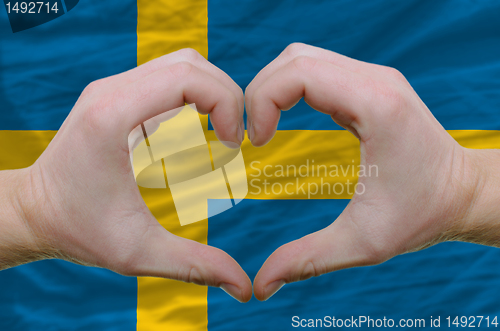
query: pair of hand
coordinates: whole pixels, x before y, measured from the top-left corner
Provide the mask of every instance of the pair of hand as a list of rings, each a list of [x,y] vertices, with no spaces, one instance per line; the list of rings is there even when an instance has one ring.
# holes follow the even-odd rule
[[[240,301],[246,302],[252,297],[252,283],[237,262],[221,250],[173,235],[158,224],[141,197],[132,173],[127,138],[132,129],[149,118],[188,103],[195,103],[200,113],[209,114],[218,139],[240,144],[244,137],[243,112],[245,99],[248,113],[248,136],[255,146],[265,145],[275,134],[281,111],[293,107],[302,97],[314,109],[330,115],[334,121],[354,134],[361,142],[361,164],[378,165],[379,176],[359,178],[366,188],[364,195],[355,195],[339,218],[327,228],[280,247],[265,262],[254,281],[254,293],[258,300],[266,300],[283,285],[344,268],[380,263],[396,255],[426,247],[445,240],[474,239],[473,219],[486,202],[477,207],[484,185],[482,172],[476,170],[476,161],[483,154],[462,148],[440,125],[401,74],[395,69],[362,62],[325,50],[301,44],[292,44],[254,78],[245,93],[223,72],[211,64],[195,51],[187,49],[166,55],[127,72],[91,83],[84,91],[52,142],[34,165],[13,175],[19,186],[18,212],[24,231],[19,237],[30,253],[21,262],[44,258],[61,258],[86,265],[99,266],[130,276],[157,276],[221,288]]]

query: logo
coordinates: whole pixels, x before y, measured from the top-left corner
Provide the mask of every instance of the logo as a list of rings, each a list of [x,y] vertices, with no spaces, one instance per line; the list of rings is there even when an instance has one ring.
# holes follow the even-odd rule
[[[147,188],[165,189],[169,188],[181,226],[186,225],[209,218],[231,208],[243,200],[248,192],[248,185],[245,164],[241,150],[228,148],[221,141],[207,141],[195,105],[191,104],[164,113],[150,119],[134,129],[129,136],[129,146],[134,175],[139,186]]]
[[[19,32],[28,29],[32,28],[50,21],[59,17],[70,11],[72,9],[78,4],[79,0],[61,0],[39,1],[18,1],[4,0],[6,10],[13,33]]]

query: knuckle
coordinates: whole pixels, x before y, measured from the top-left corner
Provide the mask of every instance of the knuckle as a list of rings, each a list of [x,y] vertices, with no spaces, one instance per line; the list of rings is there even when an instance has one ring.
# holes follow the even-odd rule
[[[201,275],[197,267],[193,266],[192,266],[185,268],[181,268],[183,269],[179,270],[175,278],[176,279],[187,283],[191,283],[199,285],[205,285],[205,281]]]
[[[405,77],[400,71],[395,68],[386,66],[381,66],[381,71],[382,69],[383,74],[389,77],[399,83],[405,82],[407,81]]]
[[[194,66],[190,63],[186,61],[181,61],[169,67],[170,72],[175,78],[180,79],[184,78],[189,75],[191,71],[192,71]]]
[[[103,89],[103,87],[105,79],[100,79],[95,81],[94,81],[87,85],[83,91],[81,95],[81,97],[86,98],[96,94]]]
[[[324,265],[319,265],[318,261],[312,260],[310,260],[305,263],[303,267],[300,275],[298,275],[298,280],[303,281],[301,280],[306,280],[313,277],[317,277],[325,273],[326,269]]]
[[[96,131],[103,131],[108,129],[108,124],[110,121],[110,116],[114,109],[117,98],[114,93],[108,93],[100,96],[91,102],[87,108],[84,114],[84,122],[91,130]]]
[[[185,48],[178,51],[181,58],[184,59],[188,61],[194,61],[198,60],[201,56],[201,55],[199,52],[192,48]]]
[[[380,84],[377,88],[377,94],[383,103],[388,106],[390,106],[386,108],[398,108],[402,98],[400,91],[396,88],[390,85]]]
[[[299,42],[295,42],[293,43],[288,45],[285,50],[285,53],[294,57],[298,56],[304,52],[304,51],[308,46],[305,44]]]
[[[216,282],[213,275],[210,275],[210,272],[206,277],[205,274],[206,270],[202,261],[207,259],[210,255],[206,252],[204,248],[197,245],[193,245],[191,246],[185,247],[185,252],[191,256],[196,256],[200,258],[189,261],[186,260],[182,266],[176,270],[172,272],[171,276],[174,279],[189,283],[193,283],[199,285],[204,285],[215,286]]]
[[[311,71],[316,64],[317,62],[314,58],[306,56],[301,55],[293,59],[293,65],[300,71]]]
[[[186,280],[190,283],[193,283],[199,285],[204,285],[204,280],[197,268],[193,267],[191,267],[188,274],[188,279]]]
[[[374,86],[373,90],[375,94],[374,97],[376,100],[376,104],[379,105],[378,110],[378,115],[384,119],[395,118],[403,113],[406,108],[406,100],[403,93],[400,88],[391,84],[378,84]]]

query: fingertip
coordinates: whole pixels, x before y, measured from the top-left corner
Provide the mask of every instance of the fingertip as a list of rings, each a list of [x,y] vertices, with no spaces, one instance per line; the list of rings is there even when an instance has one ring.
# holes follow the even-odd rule
[[[259,132],[258,134],[254,123],[252,122],[254,121],[248,121],[247,128],[248,126],[248,137],[250,141],[254,147],[261,147],[267,144],[273,137],[276,131],[276,129],[274,129],[272,133],[268,135],[264,133]]]
[[[254,136],[255,132],[254,130],[253,121],[250,120],[250,118],[248,118],[247,123],[248,133],[248,137],[251,143],[253,144]]]
[[[236,260],[235,260],[227,253],[219,249],[212,247],[214,253],[219,257],[215,260],[209,261],[213,269],[212,274],[214,279],[218,280],[219,284],[214,285],[219,287],[236,300],[243,303],[249,301],[252,296],[252,284],[250,279],[246,273],[241,267]]]
[[[243,302],[247,302],[251,300],[253,294],[253,290],[252,283],[250,279],[247,274],[245,274],[246,278],[244,286],[242,289],[242,296]]]
[[[288,243],[280,247],[269,256],[262,266],[254,280],[254,294],[257,299],[261,301],[266,301],[276,293],[286,284],[306,279],[314,276],[315,269],[311,271],[310,266],[307,262],[311,260],[314,250],[311,245],[312,237],[310,235]]]
[[[256,147],[262,147],[268,144],[272,137],[268,139],[265,139],[257,138],[252,141],[251,141],[253,146]]]
[[[277,280],[270,283],[266,286],[263,288],[263,292],[264,296],[263,297],[263,301],[266,301],[279,291],[286,283],[284,280]]]
[[[252,294],[252,285],[250,279],[246,275],[246,280],[241,284],[237,285],[229,283],[222,283],[219,287],[229,295],[241,303],[245,303],[251,300]]]
[[[238,127],[238,139],[240,143],[240,147],[245,137],[245,128],[243,120],[241,120]]]
[[[232,149],[236,149],[240,148],[243,140],[244,135],[244,131],[241,123],[236,125],[236,128],[232,130],[228,130],[227,127],[222,127],[218,124],[213,124],[215,130],[215,134],[217,138],[222,144],[228,148]],[[227,131],[235,131],[232,133]]]
[[[263,269],[265,269],[266,264],[267,260],[259,271],[254,279],[253,286],[253,293],[257,300],[262,301],[263,301],[267,300],[266,293],[266,288],[268,284],[272,283],[272,280],[267,280],[265,279],[266,273]]]
[[[215,134],[219,141],[227,147],[232,149],[236,149],[240,147],[244,137],[245,129],[244,131],[243,115],[242,102],[233,94],[234,98],[223,103],[217,104],[212,110],[204,111],[198,111],[202,114],[209,114],[209,118],[213,127]]]
[[[274,136],[277,130],[281,112],[280,108],[270,98],[265,96],[266,91],[260,87],[254,91],[251,97],[247,96],[247,127],[248,137],[253,146],[258,147],[266,145]]]
[[[241,145],[235,142],[229,141],[220,141],[223,145],[231,149],[236,149],[240,148]]]
[[[237,300],[238,302],[243,303],[243,295],[242,290],[238,287],[232,284],[228,283],[224,283],[220,285],[220,289],[221,289],[233,298]]]
[[[266,301],[281,289],[287,282],[283,279],[277,279],[265,280],[264,276],[262,276],[266,274],[261,272],[263,270],[261,269],[255,278],[254,282],[254,286],[253,288],[255,297],[260,301]]]

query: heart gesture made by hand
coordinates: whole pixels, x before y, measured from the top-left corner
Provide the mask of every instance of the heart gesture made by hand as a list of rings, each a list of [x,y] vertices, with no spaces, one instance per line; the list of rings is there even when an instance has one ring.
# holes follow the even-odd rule
[[[91,83],[83,92],[71,112],[46,150],[30,168],[0,172],[0,196],[2,228],[0,235],[0,269],[46,258],[60,258],[85,265],[104,267],[124,275],[162,277],[222,288],[239,301],[249,301],[254,293],[257,299],[266,300],[284,285],[341,269],[381,263],[397,255],[425,248],[446,240],[459,240],[497,246],[500,232],[496,202],[499,178],[494,165],[500,163],[500,153],[490,150],[472,150],[462,147],[445,131],[400,72],[392,68],[358,61],[330,51],[302,44],[292,44],[260,72],[243,92],[229,76],[191,49],[180,50],[149,62],[132,70]],[[173,235],[161,226],[148,209],[137,188],[129,155],[128,137],[131,131],[150,118],[188,103],[195,103],[200,114],[209,114],[218,139],[239,146],[245,137],[243,115],[246,104],[248,137],[254,146],[262,146],[271,140],[277,129],[281,110],[291,109],[301,98],[317,111],[330,115],[335,122],[352,133],[360,142],[361,165],[378,165],[378,176],[358,178],[367,190],[364,194],[355,194],[341,215],[326,228],[280,247],[263,264],[253,283],[237,262],[222,250]]]

